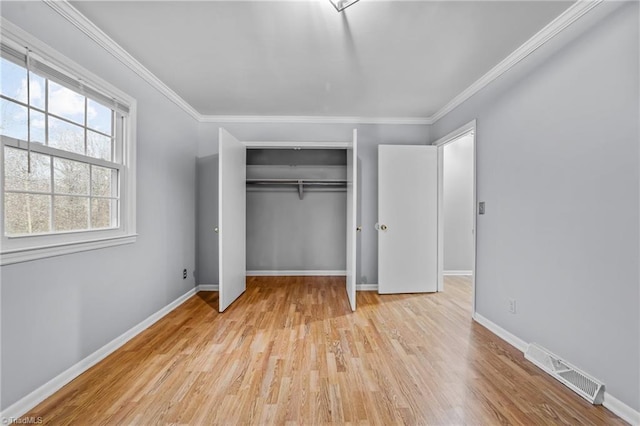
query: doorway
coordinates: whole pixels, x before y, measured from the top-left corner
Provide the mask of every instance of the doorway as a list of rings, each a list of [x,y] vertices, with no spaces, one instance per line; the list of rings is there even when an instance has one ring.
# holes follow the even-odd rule
[[[476,245],[476,138],[475,120],[433,143],[438,148],[438,218],[438,291],[445,291],[446,281],[456,285],[471,285],[472,316],[475,311],[475,279]]]
[[[272,185],[295,184],[301,200],[304,196],[304,187],[310,184],[336,185],[335,179],[322,179],[316,176],[309,180],[306,176],[298,176],[294,179],[279,174],[283,169],[271,169],[267,176],[247,176],[247,149],[341,149],[346,151],[346,174],[340,183],[346,185],[345,235],[346,239],[346,290],[351,309],[355,311],[356,303],[355,267],[357,200],[357,130],[353,130],[353,140],[346,142],[318,143],[310,142],[299,143],[293,142],[242,142],[220,127],[218,142],[219,167],[218,172],[218,225],[215,230],[218,235],[219,277],[219,311],[222,312],[234,302],[246,289],[246,262],[247,200],[246,195],[247,183],[255,183]]]

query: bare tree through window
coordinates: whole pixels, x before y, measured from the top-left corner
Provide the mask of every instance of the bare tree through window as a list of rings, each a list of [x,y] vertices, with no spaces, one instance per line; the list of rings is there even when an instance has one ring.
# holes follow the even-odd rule
[[[18,142],[4,145],[4,214],[5,234],[11,236],[114,228],[118,226],[119,191],[117,163],[109,167],[114,160],[114,110],[62,85],[31,72],[29,76],[29,95],[27,95],[27,69],[3,58],[0,63],[1,78],[0,95],[0,134]],[[24,142],[30,143],[30,155]],[[49,150],[38,149],[38,146],[53,148]]]

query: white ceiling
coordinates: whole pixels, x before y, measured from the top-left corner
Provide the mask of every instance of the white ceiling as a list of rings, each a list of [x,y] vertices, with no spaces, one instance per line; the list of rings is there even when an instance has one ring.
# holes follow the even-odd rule
[[[203,115],[389,117],[424,118],[432,115],[570,6],[572,1],[388,1],[362,0],[338,14],[328,0],[294,1],[75,1],[73,5]]]

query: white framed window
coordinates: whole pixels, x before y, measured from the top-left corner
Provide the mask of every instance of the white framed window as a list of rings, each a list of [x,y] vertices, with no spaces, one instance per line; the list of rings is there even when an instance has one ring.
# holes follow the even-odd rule
[[[1,234],[1,265],[127,243],[135,242],[135,100],[3,19],[0,46],[0,160],[2,166],[0,181],[2,189],[0,230]]]

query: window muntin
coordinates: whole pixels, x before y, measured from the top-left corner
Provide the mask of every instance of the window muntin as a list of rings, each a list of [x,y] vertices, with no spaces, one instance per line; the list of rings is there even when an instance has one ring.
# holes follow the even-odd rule
[[[13,238],[49,234],[116,229],[122,228],[120,195],[123,167],[123,139],[124,115],[116,107],[112,108],[46,77],[29,71],[29,90],[27,90],[27,68],[0,56],[0,115],[0,135],[2,139],[4,172],[3,205],[4,237]],[[30,154],[31,173],[28,172],[28,150]]]
[[[111,161],[119,161],[112,156],[115,149],[116,115],[120,115],[117,111],[75,91],[33,72],[29,72],[29,92],[27,89],[27,69],[0,56],[0,70],[2,74],[0,90],[0,106],[2,114],[2,120],[0,124],[0,134],[25,141],[41,143],[59,149]],[[29,120],[31,129],[29,134],[27,128]],[[27,103],[27,91],[30,99]]]
[[[4,150],[4,177],[5,235],[12,237],[60,232],[95,230],[118,228],[119,218],[118,169],[34,152],[31,153],[31,174],[27,170],[27,150],[5,145]]]

